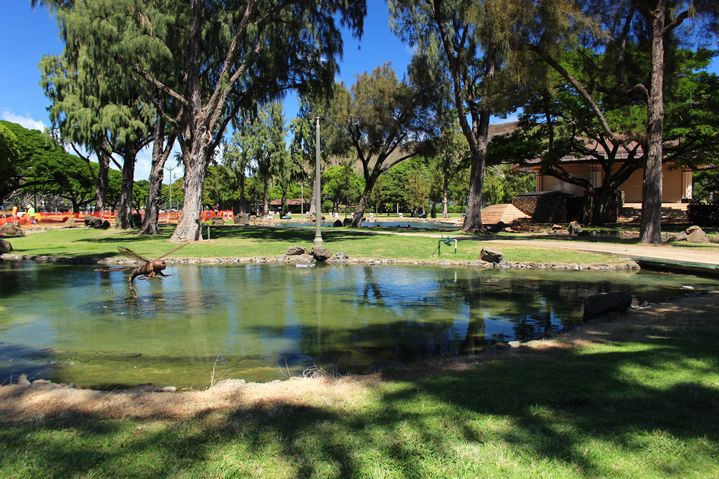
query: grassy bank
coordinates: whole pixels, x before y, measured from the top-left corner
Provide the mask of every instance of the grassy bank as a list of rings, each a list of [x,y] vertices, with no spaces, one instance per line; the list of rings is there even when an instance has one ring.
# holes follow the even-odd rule
[[[92,256],[101,257],[118,255],[117,246],[124,246],[148,257],[158,256],[174,246],[168,242],[173,228],[165,228],[158,237],[144,237],[131,233],[109,230],[105,231],[80,228],[54,230],[31,234],[25,237],[11,239],[16,254],[27,255],[50,255],[68,257]],[[351,257],[391,259],[426,260],[478,260],[482,247],[486,246],[482,241],[470,240],[460,240],[457,254],[453,254],[453,248],[443,244],[441,257],[436,256],[437,238],[378,234],[368,231],[337,228],[323,230],[325,246],[333,252],[343,252]],[[211,228],[211,240],[189,245],[177,253],[177,257],[237,257],[274,256],[284,254],[289,246],[298,245],[311,247],[315,230],[308,228],[288,228],[284,229],[256,227],[247,228],[227,226]],[[618,257],[601,254],[522,247],[501,247],[505,260],[510,261],[545,263],[570,263],[581,264],[622,262]]]
[[[269,400],[185,419],[160,417],[115,419],[91,414],[80,416],[64,414],[51,420],[30,414],[19,421],[14,409],[22,399],[22,392],[0,404],[0,417],[7,418],[0,426],[0,477],[388,477],[539,477],[566,478],[719,477],[719,359],[716,348],[719,337],[719,308],[713,298],[698,298],[661,311],[634,313],[624,322],[594,323],[582,334],[569,335],[564,343],[545,344],[544,349],[416,371],[389,377],[343,399],[299,405],[290,401]]]

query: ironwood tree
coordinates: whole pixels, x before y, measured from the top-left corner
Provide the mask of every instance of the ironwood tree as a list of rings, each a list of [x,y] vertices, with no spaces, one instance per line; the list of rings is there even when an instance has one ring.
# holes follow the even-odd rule
[[[363,192],[356,205],[352,218],[352,226],[359,226],[369,202],[373,188],[382,174],[398,163],[413,157],[426,150],[432,136],[434,127],[426,114],[428,109],[421,92],[411,84],[398,80],[394,71],[388,63],[369,72],[359,75],[350,91],[338,84],[327,113],[327,121],[341,130],[361,167],[365,183]]]
[[[130,81],[177,103],[180,112],[175,116],[158,109],[177,132],[185,166],[184,203],[180,220],[172,237],[172,241],[192,241],[200,239],[200,219],[203,185],[206,171],[228,125],[240,110],[277,98],[290,88],[307,89],[332,84],[342,46],[340,23],[359,36],[366,9],[364,1],[331,0],[327,1],[255,0],[208,1],[194,0],[180,3],[168,0],[150,0],[143,2],[131,0],[79,0],[57,10],[64,37],[87,47],[89,57],[98,64],[115,63]]]
[[[478,232],[482,226],[481,214],[483,182],[489,142],[489,125],[491,116],[504,114],[512,108],[511,93],[514,89],[512,85],[518,77],[511,69],[522,62],[509,62],[519,56],[517,52],[510,56],[514,39],[515,23],[526,18],[525,2],[494,0],[475,1],[471,0],[389,0],[393,30],[412,45],[417,45],[417,55],[424,57],[430,66],[428,73],[435,71],[450,78],[453,104],[460,126],[468,144],[471,156],[471,166],[467,207],[463,228],[467,232]]]
[[[642,213],[640,237],[642,242],[651,243],[661,243],[661,236],[662,164],[663,158],[665,108],[664,85],[666,53],[666,46],[682,33],[677,30],[685,23],[692,22],[696,28],[701,28],[706,36],[719,33],[719,3],[711,0],[631,0],[627,17],[632,19],[635,11],[644,21],[643,28],[651,32],[651,72],[649,80],[640,85],[647,97],[647,155],[644,168]]]

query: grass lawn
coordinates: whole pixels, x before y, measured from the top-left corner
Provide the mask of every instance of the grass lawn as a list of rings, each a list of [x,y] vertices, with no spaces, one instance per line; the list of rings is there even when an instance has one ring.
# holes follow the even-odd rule
[[[302,407],[280,402],[210,414],[190,419],[113,419],[84,415],[0,423],[0,477],[35,477],[200,477],[325,478],[366,477],[399,478],[417,477],[598,478],[719,478],[719,320],[718,304],[706,301],[702,307],[686,304],[669,316],[651,316],[644,322],[641,315],[606,332],[600,322],[594,341],[575,342],[571,349],[537,352],[506,359],[499,359],[391,376],[345,401]],[[0,416],[12,415],[13,402],[0,404]]]
[[[50,255],[70,257],[88,256],[107,257],[117,255],[117,246],[125,246],[145,256],[152,257],[160,255],[174,246],[167,241],[172,231],[172,227],[163,229],[162,234],[156,237],[144,237],[126,232],[95,230],[85,228],[52,230],[11,239],[16,254],[31,255]],[[290,245],[311,246],[315,231],[310,228],[273,228],[253,227],[247,228],[227,226],[211,228],[212,240],[191,244],[177,253],[177,257],[237,257],[274,256],[284,254]],[[392,259],[423,260],[427,261],[440,258],[434,253],[437,247],[437,238],[378,234],[367,231],[337,228],[323,230],[324,245],[333,252],[343,252],[351,257]],[[594,253],[521,247],[501,247],[505,260],[542,263],[615,263],[623,261],[615,256]],[[455,260],[476,260],[484,244],[482,241],[464,240],[459,242],[458,253],[453,254],[453,247],[442,245],[442,259]]]

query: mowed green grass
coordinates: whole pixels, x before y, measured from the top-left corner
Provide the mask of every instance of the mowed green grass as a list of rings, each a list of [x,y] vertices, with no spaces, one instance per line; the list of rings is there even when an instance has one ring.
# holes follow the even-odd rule
[[[234,478],[239,477],[278,478],[456,478],[719,478],[719,323],[716,305],[711,311],[687,310],[692,321],[662,321],[637,333],[628,326],[632,339],[625,341],[612,336],[607,343],[580,346],[568,352],[513,359],[499,359],[471,366],[387,378],[349,403],[304,408],[280,404],[210,415],[192,420],[110,420],[88,416],[0,424],[0,476],[13,478],[126,477]]]
[[[164,228],[161,235],[154,237],[139,236],[131,232],[108,231],[79,228],[55,230],[31,234],[25,237],[11,239],[15,253],[27,255],[50,255],[68,257],[106,257],[118,255],[117,246],[127,247],[147,257],[157,257],[176,246],[168,241],[173,228]],[[340,228],[327,228],[322,232],[326,247],[333,252],[343,252],[351,257],[432,261],[437,260],[477,260],[482,248],[488,246],[484,242],[471,239],[460,239],[457,255],[453,251],[453,246],[442,245],[441,256],[436,255],[438,240],[430,237],[406,236]],[[297,245],[311,247],[315,230],[308,228],[288,228],[284,229],[260,227],[247,228],[227,226],[211,228],[211,240],[191,244],[176,253],[176,257],[238,257],[275,256],[284,254],[289,246]],[[586,264],[595,263],[614,263],[623,261],[615,256],[566,250],[503,246],[499,248],[507,261]]]

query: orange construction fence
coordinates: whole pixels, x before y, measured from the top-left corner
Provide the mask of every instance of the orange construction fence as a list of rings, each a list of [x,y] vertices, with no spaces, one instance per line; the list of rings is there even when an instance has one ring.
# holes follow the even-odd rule
[[[116,216],[115,211],[95,212],[91,213],[79,212],[67,212],[42,212],[36,213],[32,217],[26,214],[13,216],[12,214],[0,214],[0,225],[11,223],[23,225],[28,225],[34,223],[40,224],[63,223],[72,217],[78,220],[82,220],[89,215],[113,222]],[[234,219],[234,214],[232,210],[206,210],[201,213],[201,221],[210,221],[215,218],[220,218],[227,222],[232,222]],[[159,213],[158,221],[164,224],[175,223],[179,221],[180,213],[176,211]],[[143,210],[140,214],[144,214]]]

